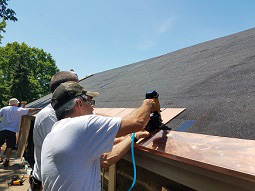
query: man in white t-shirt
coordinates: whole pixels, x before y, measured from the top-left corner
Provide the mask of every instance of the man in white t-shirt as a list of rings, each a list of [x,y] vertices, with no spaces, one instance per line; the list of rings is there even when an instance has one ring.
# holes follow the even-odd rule
[[[55,112],[50,103],[49,105],[42,109],[36,116],[33,133],[34,151],[34,156],[35,162],[33,170],[29,179],[30,185],[32,191],[38,191],[42,189],[41,178],[41,151],[43,142],[48,133],[50,133],[52,127],[57,120]],[[78,79],[76,75],[71,72],[65,71],[61,71],[57,73],[51,78],[50,85],[50,90],[52,94],[54,91],[61,83],[69,81],[73,81],[78,82]]]
[[[19,127],[20,119],[22,115],[30,115],[36,112],[41,109],[35,108],[26,108],[18,107],[19,103],[18,99],[12,97],[9,101],[9,106],[3,107],[0,111],[0,117],[2,117],[2,121],[0,125],[0,148],[6,142],[7,145],[6,154],[3,165],[6,167],[9,166],[9,159],[11,155],[12,151],[12,150],[16,144],[16,132],[20,131],[19,130]]]
[[[41,151],[43,142],[45,138],[51,131],[52,127],[57,120],[55,112],[50,103],[36,115],[36,118],[33,132],[34,150],[34,156],[35,162],[34,167],[29,179],[31,191],[37,191],[42,190],[41,175]],[[117,141],[122,142],[114,146],[113,152],[108,153],[104,153],[101,157],[100,163],[102,168],[108,168],[112,164],[116,163],[122,157],[127,153],[130,148],[131,139],[128,135],[127,137],[122,137]],[[60,71],[54,75],[51,79],[50,86],[51,93],[53,93],[56,88],[63,82],[71,81],[78,82],[77,76],[70,72],[64,71]],[[148,135],[148,132],[138,132],[136,135],[136,139],[138,140]],[[93,97],[88,97],[89,102]]]
[[[123,136],[133,132],[141,131],[149,121],[150,113],[155,111],[155,103],[151,99],[144,100],[141,107],[127,117],[122,119],[118,118],[98,116],[93,113],[93,108],[94,100],[88,100],[88,97],[95,97],[99,93],[87,91],[77,83],[73,82],[67,82],[61,84],[54,92],[52,98],[52,105],[55,110],[58,121],[54,125],[51,132],[47,136],[43,142],[41,158],[41,171],[43,187],[44,191],[51,190],[73,190],[100,191],[100,165],[103,154],[112,150],[115,137]]]

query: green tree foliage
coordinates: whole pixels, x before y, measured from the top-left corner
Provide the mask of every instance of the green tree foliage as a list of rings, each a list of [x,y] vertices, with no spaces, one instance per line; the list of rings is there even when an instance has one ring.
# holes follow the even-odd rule
[[[10,1],[8,0],[0,0],[0,18],[2,18],[2,21],[0,22],[0,44],[1,44],[3,36],[1,34],[4,33],[5,33],[6,22],[7,20],[11,20],[15,22],[15,21],[19,20],[14,16],[16,15],[15,11],[7,7],[8,5],[7,1]]]
[[[15,11],[7,7],[8,5],[7,1],[10,1],[8,0],[0,0],[0,17],[4,19],[5,20],[10,20],[15,21],[19,20],[14,16],[16,15]]]
[[[0,45],[3,37],[1,34],[1,33],[5,33],[5,30],[4,30],[6,26],[6,22],[4,19],[1,23],[0,21]]]
[[[25,100],[31,102],[49,93],[49,84],[51,77],[59,70],[55,64],[55,61],[50,54],[45,52],[41,49],[35,48],[30,47],[24,43],[20,44],[16,42],[12,43],[8,43],[5,47],[0,47],[0,107],[6,105],[8,100],[12,97],[16,97],[20,100]]]

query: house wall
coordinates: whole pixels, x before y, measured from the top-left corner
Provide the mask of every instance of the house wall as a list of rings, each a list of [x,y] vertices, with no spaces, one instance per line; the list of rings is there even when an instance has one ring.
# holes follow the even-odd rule
[[[135,190],[140,191],[158,191],[162,190],[162,187],[168,188],[169,190],[174,191],[192,191],[194,190],[183,185],[177,183],[171,180],[157,174],[147,169],[137,166],[137,178],[136,183],[133,189],[135,191]],[[132,163],[129,162],[123,159],[118,162],[117,167],[117,176],[116,174],[117,179],[116,186],[118,191],[127,190],[128,190],[132,184],[133,178],[133,168]]]

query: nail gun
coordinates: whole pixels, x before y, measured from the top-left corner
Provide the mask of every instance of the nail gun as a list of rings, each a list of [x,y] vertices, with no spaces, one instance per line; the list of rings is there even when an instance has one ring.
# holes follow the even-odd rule
[[[13,175],[11,178],[11,180],[6,183],[8,183],[8,187],[9,186],[15,185],[13,186],[19,185],[23,185],[24,181],[25,181],[24,176],[23,174],[23,177],[21,177],[17,175]]]
[[[170,130],[172,129],[166,126],[162,123],[162,120],[160,112],[161,112],[160,109],[159,99],[158,101],[159,94],[154,90],[151,91],[148,91],[145,96],[146,99],[153,99],[156,105],[156,111],[154,112],[150,115],[150,119],[145,129],[149,132],[151,133],[156,131],[159,130]]]

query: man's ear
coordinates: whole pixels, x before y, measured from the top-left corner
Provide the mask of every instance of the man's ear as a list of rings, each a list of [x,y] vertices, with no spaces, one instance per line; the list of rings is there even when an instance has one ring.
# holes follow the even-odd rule
[[[82,109],[83,105],[82,106],[82,101],[79,99],[77,99],[76,104],[77,107],[80,111]]]

